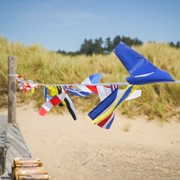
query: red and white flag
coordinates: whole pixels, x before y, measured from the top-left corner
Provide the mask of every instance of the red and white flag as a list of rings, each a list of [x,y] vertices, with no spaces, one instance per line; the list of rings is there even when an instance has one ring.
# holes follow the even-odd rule
[[[59,104],[65,99],[67,91],[66,93],[66,91],[62,93],[56,96],[55,96],[48,101],[45,102],[39,110],[39,114],[42,116],[46,115],[46,113],[50,111],[52,107],[53,107]]]

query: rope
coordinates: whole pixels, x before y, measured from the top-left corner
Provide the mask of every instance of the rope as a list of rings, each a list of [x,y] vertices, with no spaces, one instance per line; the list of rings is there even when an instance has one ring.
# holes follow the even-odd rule
[[[114,85],[119,85],[124,86],[122,85],[127,85],[130,83],[126,82],[110,82],[106,83],[101,83],[87,84],[44,84],[34,83],[37,84],[44,86],[44,85],[49,86],[94,86],[101,85],[105,86]]]

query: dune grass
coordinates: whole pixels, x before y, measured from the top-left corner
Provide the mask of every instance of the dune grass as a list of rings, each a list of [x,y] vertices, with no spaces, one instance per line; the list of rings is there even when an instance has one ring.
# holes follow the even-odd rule
[[[37,45],[34,45],[27,47],[19,43],[10,43],[4,38],[0,37],[0,82],[0,108],[7,108],[7,57],[10,55],[16,56],[17,65],[16,72],[21,75],[36,82],[48,84],[81,83],[88,75],[95,73],[103,73],[103,78],[101,82],[113,82],[124,81],[128,74],[127,72],[114,53],[107,55],[99,55],[87,56],[83,55],[73,56],[67,56],[51,52]],[[180,120],[180,85],[176,84],[155,84],[138,87],[143,90],[142,97],[125,103],[117,109],[130,117],[143,114],[146,115],[151,119],[157,118],[163,121],[170,121],[174,116]],[[134,49],[152,62],[158,67],[167,71],[176,79],[180,79],[180,49],[173,48],[166,44],[154,43],[148,43],[138,47],[131,47]],[[36,101],[36,107],[40,107],[44,101],[43,93],[41,88],[36,89],[34,94],[29,93],[24,93],[18,89],[17,98],[18,105],[31,103],[29,101]],[[97,96],[93,95],[87,98],[73,97],[71,96],[78,111],[83,111],[87,112],[93,108],[99,101]],[[52,111],[59,111],[63,112],[65,108],[57,108]]]

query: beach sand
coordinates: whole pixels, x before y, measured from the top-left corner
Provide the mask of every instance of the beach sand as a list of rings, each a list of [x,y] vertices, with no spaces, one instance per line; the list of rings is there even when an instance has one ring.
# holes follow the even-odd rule
[[[118,113],[116,113],[115,121],[109,130],[102,129],[97,126],[92,124],[87,114],[78,112],[79,116],[77,121],[73,121],[69,113],[66,112],[62,115],[54,115],[50,113],[43,117],[42,117],[32,107],[24,106],[17,109],[17,120],[24,138],[31,153],[34,158],[39,157],[52,180],[136,180],[134,179],[144,180],[167,179],[176,180],[180,179],[180,123],[174,120],[170,123],[159,123],[156,121],[149,121],[144,117],[137,117],[133,119],[130,119]],[[5,114],[8,112],[4,111],[0,113],[1,114]]]

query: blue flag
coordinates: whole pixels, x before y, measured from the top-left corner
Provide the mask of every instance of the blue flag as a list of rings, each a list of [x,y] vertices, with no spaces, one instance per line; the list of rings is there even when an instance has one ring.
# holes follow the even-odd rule
[[[117,56],[125,67],[131,76],[126,78],[127,82],[131,84],[146,84],[160,82],[165,82],[174,81],[174,79],[165,71],[161,70],[156,67],[150,62],[141,55],[122,42],[121,42],[115,47],[114,51]]]

